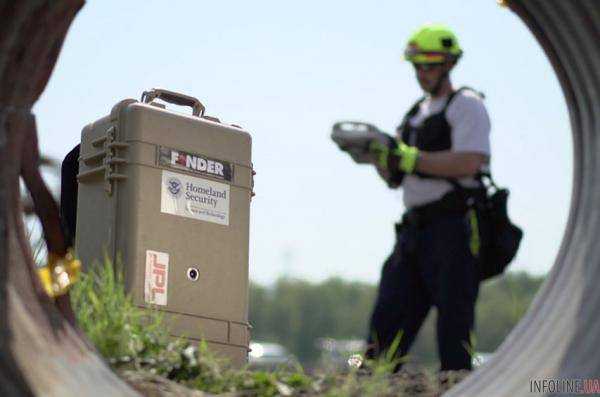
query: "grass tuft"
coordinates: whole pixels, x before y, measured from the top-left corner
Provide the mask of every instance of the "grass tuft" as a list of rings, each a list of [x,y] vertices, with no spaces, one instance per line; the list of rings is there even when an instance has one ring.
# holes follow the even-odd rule
[[[258,371],[247,368],[233,369],[227,361],[212,354],[205,342],[194,345],[182,338],[176,339],[170,336],[160,311],[152,309],[139,309],[125,291],[121,265],[114,265],[106,256],[102,264],[98,264],[82,275],[71,291],[71,298],[79,325],[112,367],[135,386],[157,384],[156,376],[176,382],[183,386],[215,394],[225,393],[229,396],[317,396],[342,397],[365,396],[396,396],[409,395],[428,396],[439,395],[438,379],[431,375],[403,371],[397,374],[392,373],[399,361],[394,356],[401,334],[388,355],[378,360],[366,362],[368,370],[352,368],[345,372],[327,372],[311,375],[306,375],[300,365],[283,367],[274,371]]]

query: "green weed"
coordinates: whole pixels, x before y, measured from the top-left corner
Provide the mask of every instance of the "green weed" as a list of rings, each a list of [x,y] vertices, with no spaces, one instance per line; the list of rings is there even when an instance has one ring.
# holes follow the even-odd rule
[[[215,394],[225,393],[229,396],[320,396],[339,397],[372,396],[433,395],[437,392],[435,379],[431,376],[404,372],[393,374],[393,370],[405,357],[398,359],[395,354],[402,335],[398,336],[387,353],[377,360],[367,361],[366,366],[369,370],[352,368],[343,373],[335,372],[307,375],[299,364],[294,367],[287,366],[271,372],[250,370],[249,368],[234,369],[227,361],[212,354],[205,341],[195,345],[182,338],[176,339],[170,336],[160,311],[152,309],[141,309],[134,304],[130,296],[126,294],[120,264],[115,265],[106,257],[102,264],[92,265],[70,292],[79,325],[114,369],[123,374],[133,371],[142,377],[158,375],[191,388]]]

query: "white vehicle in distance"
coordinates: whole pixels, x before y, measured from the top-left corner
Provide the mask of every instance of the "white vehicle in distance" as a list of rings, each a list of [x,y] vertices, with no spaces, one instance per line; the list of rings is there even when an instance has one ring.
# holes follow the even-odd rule
[[[284,346],[276,343],[262,342],[256,341],[250,343],[249,362],[249,367],[252,369],[257,369],[274,370],[283,367],[290,367],[297,362],[296,358],[291,354],[287,350]]]

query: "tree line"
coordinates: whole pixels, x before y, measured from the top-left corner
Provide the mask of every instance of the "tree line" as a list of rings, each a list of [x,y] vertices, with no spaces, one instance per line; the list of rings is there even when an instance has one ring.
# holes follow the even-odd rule
[[[327,337],[337,339],[362,339],[366,337],[368,323],[376,293],[376,285],[334,278],[318,283],[288,278],[281,278],[269,287],[251,283],[249,319],[253,327],[251,339],[279,343],[285,346],[305,365],[312,365],[318,360],[320,353],[316,343],[318,338]],[[492,352],[497,348],[527,310],[544,277],[530,275],[524,272],[509,272],[503,276],[481,285],[476,311],[475,350],[482,352]],[[426,365],[433,365],[437,359],[437,349],[435,337],[435,310],[431,310],[410,353],[411,360]]]

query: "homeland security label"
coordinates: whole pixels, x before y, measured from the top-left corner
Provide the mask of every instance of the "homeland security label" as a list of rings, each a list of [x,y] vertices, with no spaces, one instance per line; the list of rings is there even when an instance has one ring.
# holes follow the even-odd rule
[[[161,202],[161,212],[174,215],[210,222],[228,226],[229,225],[230,189],[230,185],[195,177],[183,174],[166,171],[162,171]]]
[[[233,167],[230,163],[218,160],[212,159],[196,154],[189,153],[161,146],[158,150],[158,164],[162,166],[189,171],[228,181],[232,181],[233,175]]]

